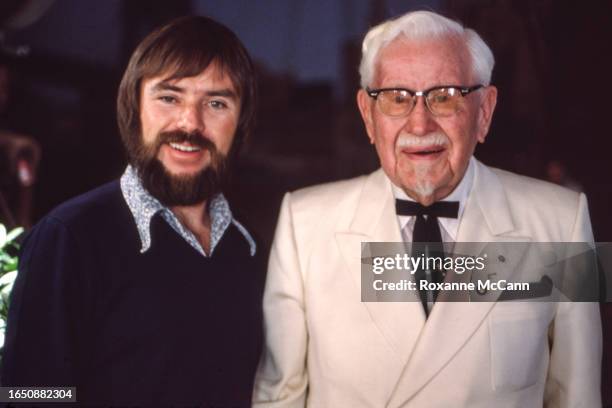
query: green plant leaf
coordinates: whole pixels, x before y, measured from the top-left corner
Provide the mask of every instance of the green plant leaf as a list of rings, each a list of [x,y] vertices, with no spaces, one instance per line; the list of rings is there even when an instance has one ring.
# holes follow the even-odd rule
[[[18,266],[18,259],[15,257],[6,261],[2,268],[3,272],[6,273],[11,272],[16,270]]]
[[[18,271],[14,270],[3,274],[0,278],[0,291],[1,293],[5,285],[12,285],[14,282],[17,276],[17,272]]]
[[[2,224],[0,224],[0,249],[2,249],[5,245],[7,241],[7,232],[6,227]]]
[[[12,230],[7,234],[6,235],[6,242],[11,242],[24,232],[24,228],[22,227],[17,227]]]

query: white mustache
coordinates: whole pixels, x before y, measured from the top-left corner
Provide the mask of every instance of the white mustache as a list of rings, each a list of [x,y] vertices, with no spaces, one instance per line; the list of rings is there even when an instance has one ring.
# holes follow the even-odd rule
[[[449,144],[450,140],[446,134],[442,132],[433,132],[423,136],[417,136],[412,134],[406,133],[400,134],[396,141],[396,148],[409,147],[415,147],[442,146]]]

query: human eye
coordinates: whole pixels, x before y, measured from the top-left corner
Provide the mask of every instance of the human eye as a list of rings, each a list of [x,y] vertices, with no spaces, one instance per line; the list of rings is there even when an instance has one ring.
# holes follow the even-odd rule
[[[229,107],[228,103],[222,100],[219,100],[215,99],[208,102],[208,103],[210,107],[216,110],[224,110],[229,108]]]
[[[449,101],[449,96],[446,94],[440,93],[436,93],[431,98],[434,103],[445,103]]]
[[[175,97],[171,95],[160,95],[157,99],[166,104],[176,104],[178,101],[179,100]]]
[[[460,111],[462,107],[463,99],[458,88],[449,87],[447,88],[441,88],[432,90],[427,97],[429,106],[433,113],[439,116],[450,116]]]
[[[391,116],[402,116],[409,112],[412,106],[414,98],[409,91],[402,89],[388,89],[381,91],[377,100],[379,108],[384,114]]]
[[[410,95],[407,91],[403,90],[391,90],[388,94],[388,98],[391,103],[398,105],[403,105],[409,103],[411,99]]]
[[[455,88],[441,88],[432,90],[430,94],[428,95],[430,103],[441,104],[446,104],[455,103],[457,98],[459,94]]]

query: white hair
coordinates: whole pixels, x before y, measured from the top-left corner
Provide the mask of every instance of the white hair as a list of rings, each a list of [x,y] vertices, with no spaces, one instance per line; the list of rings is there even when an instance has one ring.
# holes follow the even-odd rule
[[[491,50],[482,39],[474,30],[465,28],[459,23],[435,13],[427,11],[418,11],[408,13],[400,17],[382,23],[370,29],[363,40],[362,49],[362,57],[359,69],[362,89],[368,87],[373,80],[378,54],[384,47],[401,35],[411,40],[438,39],[436,38],[456,37],[463,41],[471,58],[473,78],[480,84],[489,85],[494,64],[494,58]]]

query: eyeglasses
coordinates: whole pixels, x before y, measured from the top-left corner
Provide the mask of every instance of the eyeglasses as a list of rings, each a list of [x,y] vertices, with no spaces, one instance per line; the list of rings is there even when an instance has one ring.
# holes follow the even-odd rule
[[[375,100],[381,112],[386,115],[396,117],[407,116],[414,108],[418,96],[423,96],[427,107],[434,116],[441,117],[445,117],[452,116],[460,110],[464,103],[464,97],[474,91],[484,87],[482,84],[469,87],[451,86],[436,86],[423,91],[416,91],[400,88],[390,88],[372,89],[366,88],[367,94]]]

